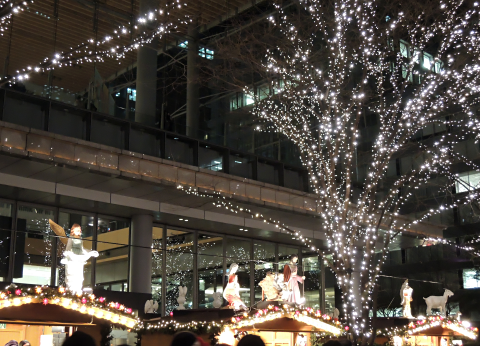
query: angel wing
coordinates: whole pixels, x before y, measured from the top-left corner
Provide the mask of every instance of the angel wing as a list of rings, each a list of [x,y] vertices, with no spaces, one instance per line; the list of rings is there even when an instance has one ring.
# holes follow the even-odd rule
[[[67,245],[67,241],[68,241],[65,230],[59,225],[54,222],[50,219],[49,218],[49,223],[52,230],[59,238],[61,242],[65,245]]]
[[[402,306],[404,303],[404,290],[406,286],[408,283],[408,278],[402,285],[400,290],[401,304]]]

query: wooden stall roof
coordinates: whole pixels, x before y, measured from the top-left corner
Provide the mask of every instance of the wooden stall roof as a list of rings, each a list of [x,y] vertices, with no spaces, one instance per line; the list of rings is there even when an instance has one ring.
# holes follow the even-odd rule
[[[19,306],[11,306],[0,309],[0,322],[3,323],[24,324],[35,325],[48,325],[52,326],[56,325],[69,326],[92,325],[106,323],[112,323],[101,319],[99,319],[93,316],[75,311],[71,309],[67,309],[61,306],[50,304],[45,305],[40,303],[32,303]]]
[[[436,326],[423,331],[419,331],[414,333],[409,334],[409,335],[416,336],[424,335],[425,336],[448,336],[454,334],[452,335],[459,336],[465,336],[465,335],[449,328],[444,328],[444,327],[440,325],[441,326]]]
[[[268,321],[250,326],[243,327],[235,329],[242,331],[256,330],[261,331],[291,332],[308,332],[312,331],[313,327],[307,323],[301,322],[291,318],[286,317],[282,317],[277,319]]]
[[[14,14],[11,23],[0,38],[0,63],[2,74],[7,56],[10,56],[8,74],[16,76],[16,71],[29,66],[36,66],[46,58],[53,58],[55,53],[66,51],[90,39],[96,39],[101,40],[107,36],[112,35],[114,30],[121,26],[130,27],[131,18],[137,19],[139,14],[139,0],[36,0],[23,11]],[[222,21],[262,0],[183,0],[178,2],[187,5],[171,11],[168,18],[179,18],[188,15],[197,19],[199,26],[205,26]],[[55,70],[53,77],[53,85],[59,88],[63,88],[75,92],[86,89],[94,71],[94,63],[85,63],[70,67],[63,67]],[[137,52],[128,52],[124,59],[117,60],[108,58],[103,62],[95,64],[101,76],[105,79],[135,62]],[[41,86],[47,84],[48,74],[32,74],[31,82]],[[186,37],[187,27],[180,27],[175,36]],[[94,19],[95,7],[97,15],[97,35],[94,31]],[[126,37],[120,41],[124,45],[130,42],[130,37]],[[159,9],[164,4],[164,0],[158,0]],[[53,15],[56,3],[58,16]]]

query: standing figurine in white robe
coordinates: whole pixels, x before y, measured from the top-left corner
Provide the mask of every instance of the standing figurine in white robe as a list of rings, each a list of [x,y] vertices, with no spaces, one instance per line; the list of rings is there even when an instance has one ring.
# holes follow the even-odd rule
[[[400,292],[401,299],[401,304],[403,308],[403,317],[406,318],[413,318],[412,314],[411,313],[411,305],[413,290],[408,284],[408,279],[407,279],[402,286]]]
[[[82,232],[80,224],[73,224],[70,231],[70,237],[66,241],[66,235],[63,228],[49,219],[49,221],[51,228],[64,244],[66,243],[66,249],[63,254],[64,256],[60,263],[65,265],[65,286],[71,291],[76,293],[82,291],[84,278],[84,266],[90,257],[98,257],[98,252],[85,250],[83,247],[83,242],[81,238]]]

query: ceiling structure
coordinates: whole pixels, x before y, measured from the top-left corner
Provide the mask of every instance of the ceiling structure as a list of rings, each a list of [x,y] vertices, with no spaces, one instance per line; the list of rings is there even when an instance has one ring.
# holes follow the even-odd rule
[[[31,66],[38,66],[46,58],[53,59],[55,54],[67,51],[91,39],[101,40],[114,35],[114,31],[120,27],[130,28],[131,18],[136,24],[139,16],[139,0],[38,0],[30,4],[22,11],[13,15],[10,25],[0,38],[0,68],[3,74],[16,75],[16,71]],[[176,21],[183,18],[195,18],[198,24],[200,33],[249,8],[262,0],[178,0],[183,6],[170,11],[165,20]],[[73,92],[85,90],[93,77],[95,66],[104,80],[113,76],[119,71],[123,72],[135,64],[137,52],[132,50],[122,59],[105,58],[103,62],[88,62],[54,69],[52,84],[55,88],[63,88]],[[133,35],[127,34],[119,39],[115,39],[115,44],[119,46],[127,45],[140,34],[141,28],[135,29]],[[42,86],[48,85],[48,72],[34,74],[29,78],[32,83]],[[164,38],[169,42],[175,42],[180,37],[186,37],[187,27],[183,25],[178,27],[177,32]],[[165,0],[158,0],[158,8],[164,8]]]

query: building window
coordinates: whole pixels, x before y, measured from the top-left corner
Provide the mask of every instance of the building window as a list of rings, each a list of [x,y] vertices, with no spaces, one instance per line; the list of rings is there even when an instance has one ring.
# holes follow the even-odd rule
[[[186,298],[184,306],[187,310],[193,307],[193,286],[194,281],[193,270],[194,250],[193,252],[195,234],[190,232],[186,232],[178,230],[167,229],[166,240],[166,297],[166,305],[165,310],[167,314],[178,307],[177,299],[179,295],[179,286],[187,286],[187,291]]]
[[[467,269],[463,270],[463,288],[465,289],[478,288],[480,287],[480,272],[474,269]]]
[[[480,172],[474,171],[468,171],[470,172],[465,172],[458,174],[457,180],[456,183],[456,193],[460,193],[470,191],[472,191],[479,188],[480,178]]]
[[[258,301],[262,299],[262,289],[259,285],[260,282],[265,279],[268,273],[276,273],[275,266],[275,244],[271,243],[255,241],[254,244],[254,250],[255,270],[254,274],[255,278],[254,286],[255,294],[255,301]]]
[[[8,274],[10,257],[10,245],[12,222],[12,210],[13,206],[9,203],[4,203],[0,202],[0,280],[5,282],[5,278]]]
[[[101,286],[107,289],[117,291],[126,291],[128,278],[128,265],[129,249],[130,227],[130,221],[128,220],[106,217],[99,217],[97,228],[97,249],[99,256],[96,260],[96,268],[95,272],[96,286]]]
[[[162,278],[163,274],[163,227],[158,226],[154,225],[152,231],[152,284],[151,282],[152,289],[152,299],[158,303],[158,307],[157,312],[162,311],[161,302],[161,296],[163,280]]]
[[[251,95],[254,94],[250,91],[246,94],[244,94],[244,105],[246,106],[251,105],[255,103],[254,97]]]
[[[408,58],[410,57],[410,44],[403,40],[400,40],[400,52],[403,57]]]
[[[270,89],[269,84],[262,84],[256,88],[257,95],[257,99],[262,100],[266,98],[270,95]]]
[[[17,212],[17,221],[15,259],[14,277],[13,282],[17,283],[41,285],[51,285],[52,252],[52,245],[56,238],[50,228],[48,220],[54,218],[54,211],[43,208],[19,205]]]
[[[129,101],[133,101],[136,102],[136,89],[127,88],[127,92],[128,98]]]
[[[434,62],[433,56],[429,54],[424,52],[423,55],[423,67],[428,70],[434,70],[435,65]]]
[[[243,302],[248,306],[250,305],[250,288],[251,284],[250,279],[251,241],[238,239],[228,238],[227,241],[226,259],[227,263],[227,271],[226,275],[230,274],[228,273],[229,269],[232,263],[238,264],[237,276],[240,287],[240,297]]]
[[[212,60],[214,59],[214,51],[205,47],[199,47],[198,55],[205,59]],[[188,41],[183,41],[185,42],[181,42],[178,46],[184,49],[187,49],[188,47]]]
[[[213,60],[214,58],[214,51],[204,47],[200,47],[202,48],[199,48],[199,55],[203,58],[210,60]]]
[[[310,307],[314,309],[320,309],[321,271],[321,263],[318,255],[311,255],[304,254],[302,260],[302,265],[303,273],[299,274],[305,276],[304,291],[305,301],[305,305]]]
[[[197,238],[198,246],[197,244],[198,254],[197,262],[198,272],[198,302],[199,308],[214,308],[214,293],[223,293],[224,276],[223,265],[223,237],[210,235],[199,233]],[[223,298],[219,299],[223,302]]]

